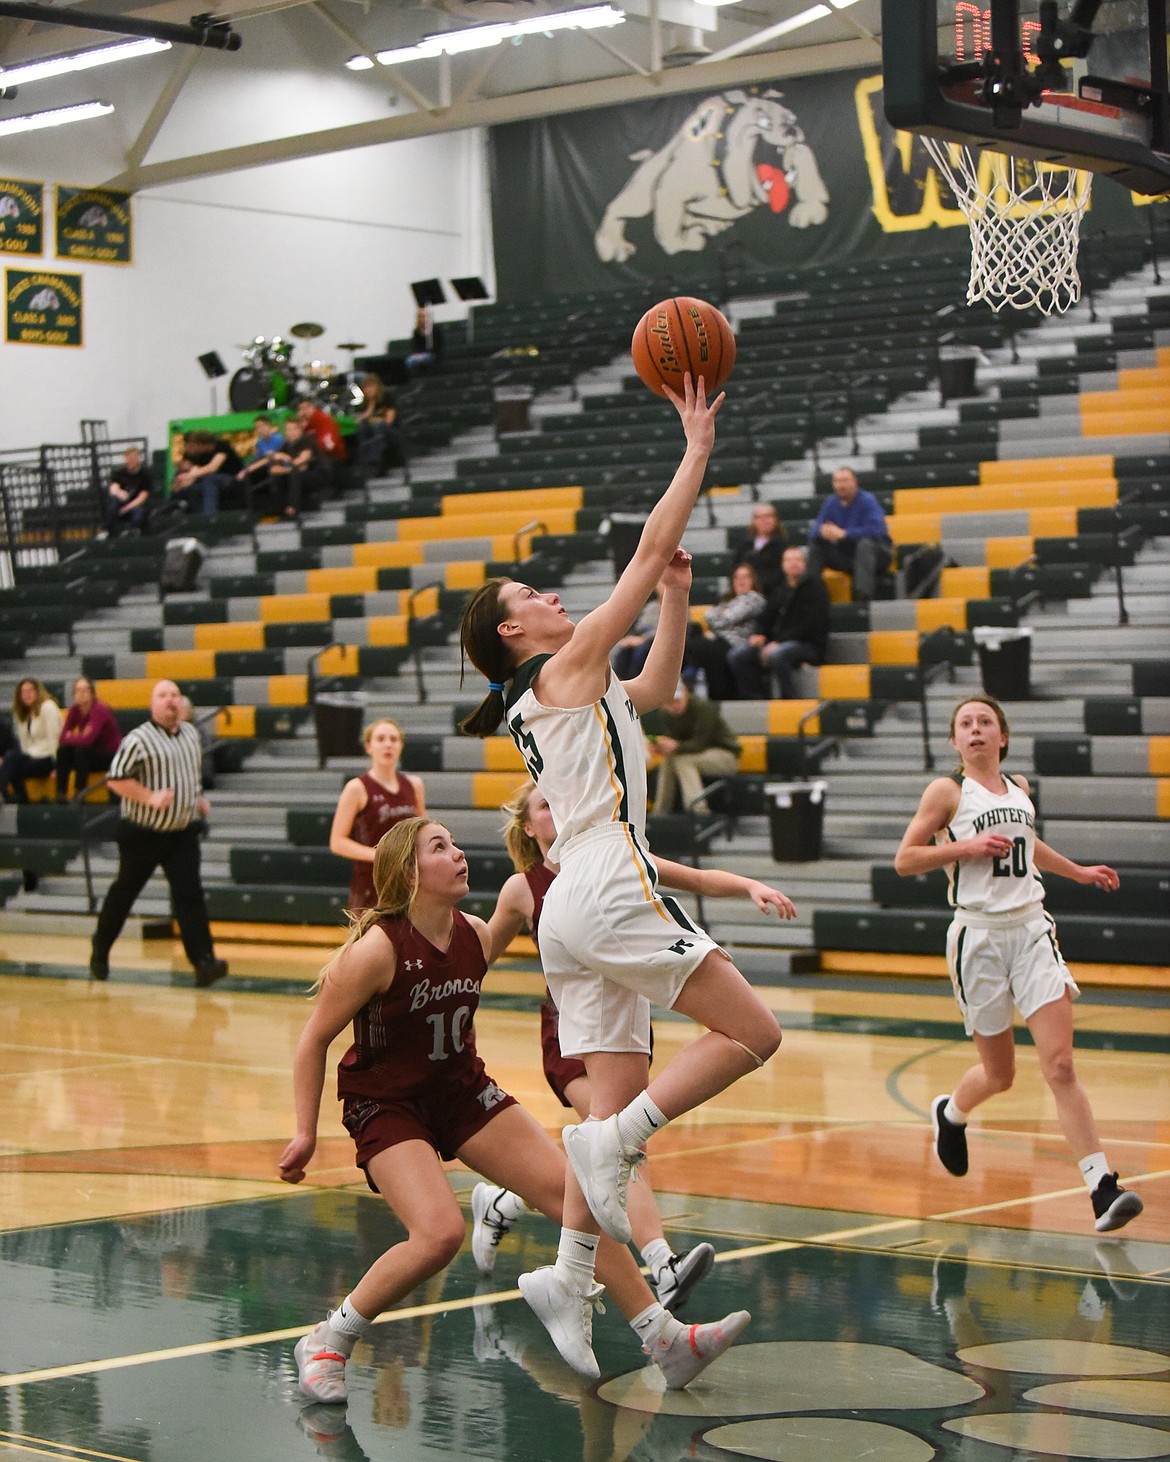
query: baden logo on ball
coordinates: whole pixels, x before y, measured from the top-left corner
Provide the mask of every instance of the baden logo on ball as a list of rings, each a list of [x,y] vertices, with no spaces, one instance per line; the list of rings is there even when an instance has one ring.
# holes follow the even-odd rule
[[[700,377],[704,380],[708,399],[712,398],[728,379],[735,361],[736,347],[731,326],[721,312],[708,302],[693,297],[675,297],[661,301],[645,313],[635,329],[631,346],[632,361],[640,378],[656,395],[665,396],[665,386],[682,395],[685,375],[689,372],[696,383]]]

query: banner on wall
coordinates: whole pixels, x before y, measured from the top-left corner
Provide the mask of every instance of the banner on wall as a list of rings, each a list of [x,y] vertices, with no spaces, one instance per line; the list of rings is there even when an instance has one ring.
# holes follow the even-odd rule
[[[5,338],[8,343],[79,347],[83,345],[82,324],[82,275],[46,270],[31,271],[9,268],[5,272]]]
[[[491,128],[490,153],[497,281],[501,299],[521,299],[593,289],[643,287],[661,295],[722,273],[897,256],[961,242],[964,217],[919,136],[893,129],[884,117],[880,71],[854,71],[666,98]],[[1135,229],[1132,194],[1103,184],[1098,190],[1112,227]]]
[[[0,252],[13,254],[38,255],[43,252],[44,185],[38,182],[0,178]]]
[[[130,193],[105,189],[84,189],[58,185],[56,189],[56,254],[58,258],[130,265],[132,261],[132,237]]]

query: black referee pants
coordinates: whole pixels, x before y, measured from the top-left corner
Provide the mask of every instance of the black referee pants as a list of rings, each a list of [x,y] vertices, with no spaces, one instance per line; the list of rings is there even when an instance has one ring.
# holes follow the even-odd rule
[[[93,940],[93,956],[106,960],[134,903],[155,870],[161,866],[170,888],[172,903],[185,952],[194,968],[215,958],[205,898],[201,882],[199,836],[194,827],[168,832],[153,831],[124,820],[118,829],[119,868],[99,914]]]

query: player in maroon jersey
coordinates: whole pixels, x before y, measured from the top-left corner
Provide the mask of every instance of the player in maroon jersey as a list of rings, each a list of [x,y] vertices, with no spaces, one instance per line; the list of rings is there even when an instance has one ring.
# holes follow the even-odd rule
[[[398,820],[426,813],[423,780],[398,770],[405,741],[399,725],[386,717],[372,723],[363,731],[363,744],[371,760],[369,771],[347,782],[341,792],[330,832],[330,851],[353,862],[348,908],[357,914],[375,903],[373,875],[374,850],[383,834]]]
[[[337,1069],[344,1122],[357,1145],[357,1162],[407,1229],[407,1237],[380,1256],[338,1308],[297,1343],[296,1355],[302,1391],[317,1402],[340,1403],[346,1399],[345,1359],[379,1314],[452,1262],[462,1245],[466,1223],[440,1162],[456,1157],[555,1220],[562,1219],[565,1156],[532,1117],[490,1079],[476,1051],[473,1022],[491,939],[486,924],[457,910],[468,888],[466,859],[446,828],[423,817],[397,823],[379,842],[373,866],[377,903],[356,919],[344,946],[322,973],[317,999],[298,1044],[293,1068],[297,1132],[278,1160],[281,1179],[300,1183],[314,1151],[329,1044],[352,1020],[355,1040]],[[628,1250],[598,1236],[562,1230],[560,1261],[596,1269],[672,1390],[684,1386],[741,1334],[751,1316],[741,1310],[714,1324],[684,1326],[657,1303]],[[521,1278],[521,1289],[569,1364],[587,1377],[600,1375],[591,1347],[592,1310],[603,1290],[590,1282],[580,1299],[582,1312],[570,1327],[560,1323],[538,1277],[554,1274],[552,1266]]]
[[[509,815],[504,838],[517,872],[505,882],[488,926],[491,937],[490,963],[494,963],[525,927],[538,942],[539,921],[545,894],[559,870],[547,857],[557,834],[546,797],[532,782],[526,782],[504,809]],[[675,1255],[666,1241],[662,1219],[648,1180],[631,1186],[629,1200],[632,1235],[653,1278],[659,1301],[667,1310],[679,1310],[697,1283],[710,1271],[714,1258],[714,1247],[704,1242],[682,1255]],[[785,895],[761,882],[719,870],[699,870],[655,856],[659,885],[709,896],[748,896],[765,913],[774,908],[785,918],[795,911]],[[583,1120],[589,1115],[591,1090],[584,1062],[560,1052],[557,1007],[548,993],[541,1007],[541,1038],[543,1067],[547,1082],[564,1107],[576,1110]],[[472,1192],[473,1254],[482,1273],[492,1272],[499,1243],[527,1207],[515,1194],[481,1182]]]

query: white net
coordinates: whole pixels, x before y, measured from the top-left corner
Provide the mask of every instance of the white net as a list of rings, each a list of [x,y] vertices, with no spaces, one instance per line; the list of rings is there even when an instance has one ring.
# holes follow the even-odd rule
[[[1076,266],[1080,224],[1089,202],[1092,174],[926,137],[924,142],[952,190],[970,226],[972,256],[967,298],[969,305],[981,300],[997,311],[1006,305],[1021,310],[1034,307],[1047,314],[1064,312],[1079,300],[1082,286]]]

